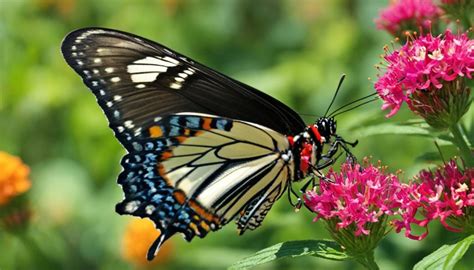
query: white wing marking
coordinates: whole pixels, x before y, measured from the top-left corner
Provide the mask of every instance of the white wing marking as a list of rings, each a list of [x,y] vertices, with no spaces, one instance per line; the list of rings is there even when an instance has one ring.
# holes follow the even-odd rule
[[[187,194],[193,194],[199,185],[218,169],[219,169],[221,165],[217,164],[218,165],[211,165],[194,168],[192,169],[194,169],[190,174],[186,176],[181,180],[177,186],[177,188],[181,189],[182,190]]]
[[[127,71],[131,76],[131,80],[136,83],[150,82],[155,81],[159,74],[167,72],[169,67],[174,67],[179,65],[179,61],[176,60],[169,57],[160,58],[159,56],[153,57],[148,56],[144,58],[134,61],[133,64],[127,65]]]
[[[180,63],[176,61],[178,63],[172,63],[168,61],[161,60],[159,56],[155,57],[154,57],[146,56],[148,57],[138,60],[134,61],[134,63],[139,64],[158,65],[158,66],[171,67],[178,66],[176,65]],[[169,59],[171,59],[170,57]]]
[[[151,65],[144,65],[136,64],[132,64],[127,66],[127,72],[132,73],[140,73],[153,72],[162,73],[167,71],[167,68],[163,66]]]
[[[260,169],[273,161],[278,158],[278,153],[272,156],[268,156],[245,163],[231,168],[227,170],[213,181],[210,185],[208,185],[204,191],[200,193],[197,199],[202,205],[206,207],[211,208],[214,203],[224,194],[229,190],[233,189],[236,186],[242,184],[242,180],[250,177],[256,172]],[[265,181],[258,181],[254,186],[253,184],[252,190],[260,190],[264,188],[266,184]]]
[[[131,80],[136,83],[150,82],[155,81],[159,73],[142,73],[138,74],[135,74],[131,75]]]

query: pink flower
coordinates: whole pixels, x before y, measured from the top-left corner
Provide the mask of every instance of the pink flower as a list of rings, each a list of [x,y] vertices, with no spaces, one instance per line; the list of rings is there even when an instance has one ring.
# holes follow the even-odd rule
[[[435,172],[427,170],[421,171],[417,177],[421,182],[410,185],[407,190],[408,194],[406,198],[411,198],[405,201],[401,214],[402,220],[393,221],[398,233],[401,229],[406,229],[406,236],[413,239],[423,239],[427,234],[427,230],[422,236],[415,236],[411,234],[411,225],[415,224],[419,226],[426,227],[428,223],[438,218],[443,226],[450,231],[458,232],[463,230],[465,226],[474,226],[471,224],[465,224],[463,220],[466,217],[467,209],[474,207],[474,168],[467,168],[463,170],[459,167],[455,160],[450,160],[446,165],[437,168]],[[421,214],[424,219],[420,220],[415,219],[414,216],[417,212]],[[450,223],[456,225],[456,227],[451,226]],[[468,220],[474,217],[467,217]]]
[[[462,91],[465,87],[462,81],[456,80],[466,77],[471,79],[474,71],[474,40],[469,39],[466,33],[455,35],[450,30],[446,30],[445,34],[435,37],[430,34],[422,35],[415,39],[409,41],[399,49],[391,52],[387,49],[384,58],[386,68],[375,84],[375,88],[384,102],[382,109],[391,109],[387,117],[393,116],[405,101],[412,110],[423,117],[445,108],[440,107],[442,102],[428,102],[432,97],[425,98],[420,96],[437,93],[440,89]]]
[[[408,30],[417,31],[421,28],[429,31],[431,26],[431,21],[436,21],[443,11],[430,0],[394,0],[390,5],[390,6],[380,12],[380,17],[375,20],[377,28],[385,30],[396,36],[403,32]]]
[[[383,167],[370,165],[364,168],[358,164],[352,165],[347,163],[342,165],[340,173],[335,172],[331,169],[326,177],[334,181],[333,182],[321,181],[320,186],[318,191],[310,191],[305,194],[305,202],[308,207],[317,214],[315,221],[319,219],[335,222],[336,226],[333,230],[348,229],[350,230],[355,229],[353,233],[357,236],[371,234],[370,228],[372,223],[383,223],[387,215],[393,215],[401,205],[403,201],[399,193],[402,189],[402,187],[396,176],[392,174],[385,174]]]

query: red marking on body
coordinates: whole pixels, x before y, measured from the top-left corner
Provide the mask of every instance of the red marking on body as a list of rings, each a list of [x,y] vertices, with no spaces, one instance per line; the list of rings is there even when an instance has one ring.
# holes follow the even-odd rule
[[[321,136],[317,128],[313,125],[312,124],[311,129],[313,133],[316,137],[319,143],[320,142],[321,144]]]
[[[291,147],[292,146],[294,145],[294,137],[292,136],[287,136],[287,138]]]
[[[312,153],[312,148],[313,148],[312,144],[306,143],[305,143],[302,148],[301,152],[300,153],[300,170],[305,174],[306,174],[310,166],[311,159]]]

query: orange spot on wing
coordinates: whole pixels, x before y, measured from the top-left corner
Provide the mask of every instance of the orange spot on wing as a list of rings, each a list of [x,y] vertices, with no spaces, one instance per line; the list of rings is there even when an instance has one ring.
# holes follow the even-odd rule
[[[202,218],[208,221],[208,222],[212,222],[219,223],[219,218],[211,213],[210,213],[198,203],[196,201],[192,200],[189,201],[189,206]]]
[[[196,235],[200,235],[200,232],[196,224],[192,223],[189,223],[189,227],[194,231]]]
[[[162,131],[161,127],[157,126],[153,126],[149,128],[150,137],[153,138],[161,137],[163,135],[163,131]]]
[[[174,196],[177,202],[182,205],[186,202],[186,195],[184,194],[185,193],[179,190],[177,190],[174,192]]]
[[[188,138],[184,136],[179,136],[174,138],[176,138],[176,140],[180,143],[182,143]]]
[[[203,220],[204,221],[201,221],[200,225],[204,230],[209,231],[210,231],[210,228],[208,224]]]
[[[171,157],[172,155],[173,154],[169,151],[165,151],[167,152],[163,152],[161,156],[161,159],[164,160],[165,160]]]
[[[184,136],[189,136],[191,132],[190,129],[185,129],[184,132]]]
[[[203,122],[202,127],[204,130],[208,130],[212,129],[211,126],[212,119],[210,118],[203,118]]]
[[[167,184],[167,185],[172,187],[172,183],[170,179],[167,177],[166,176],[166,172],[164,166],[162,164],[158,164],[157,167],[159,175],[164,179]]]

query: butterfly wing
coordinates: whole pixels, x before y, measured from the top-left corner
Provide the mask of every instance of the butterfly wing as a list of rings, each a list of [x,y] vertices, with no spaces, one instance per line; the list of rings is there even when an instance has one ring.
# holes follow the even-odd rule
[[[67,62],[83,79],[96,96],[119,140],[127,147],[126,137],[120,135],[125,129],[132,133],[144,126],[150,125],[156,116],[184,112],[196,112],[214,115],[256,123],[287,135],[293,135],[302,131],[305,125],[301,118],[290,108],[268,95],[200,64],[155,42],[128,33],[102,28],[88,28],[73,31],[63,41],[61,50]]]
[[[258,226],[273,203],[286,189],[288,180],[292,178],[294,164],[289,160],[284,160],[281,156],[289,151],[289,142],[284,135],[257,124],[215,116],[192,113],[180,113],[161,118],[133,138],[133,150],[121,160],[124,170],[118,178],[126,197],[116,208],[118,213],[150,218],[155,223],[162,233],[150,250],[148,257],[153,258],[162,243],[176,232],[183,233],[188,242],[195,236],[204,237],[208,232],[217,230],[239,215],[238,228],[242,234],[247,228],[253,229]]]
[[[285,135],[294,135],[304,129],[304,123],[294,111],[275,99],[253,88],[223,75],[161,45],[135,35],[113,30],[97,28],[88,28],[72,32],[63,41],[62,52],[67,62],[83,79],[86,85],[92,90],[105,113],[116,136],[129,152],[122,160],[123,171],[117,180],[124,190],[125,199],[115,207],[118,213],[150,218],[162,232],[151,248],[148,257],[152,258],[163,242],[176,232],[183,233],[188,241],[196,235],[203,237],[210,231],[218,229],[236,217],[239,233],[256,228],[261,222],[275,200],[279,198],[286,188],[289,179],[293,178],[294,165],[291,160],[282,159],[282,153],[288,153],[289,145]]]

